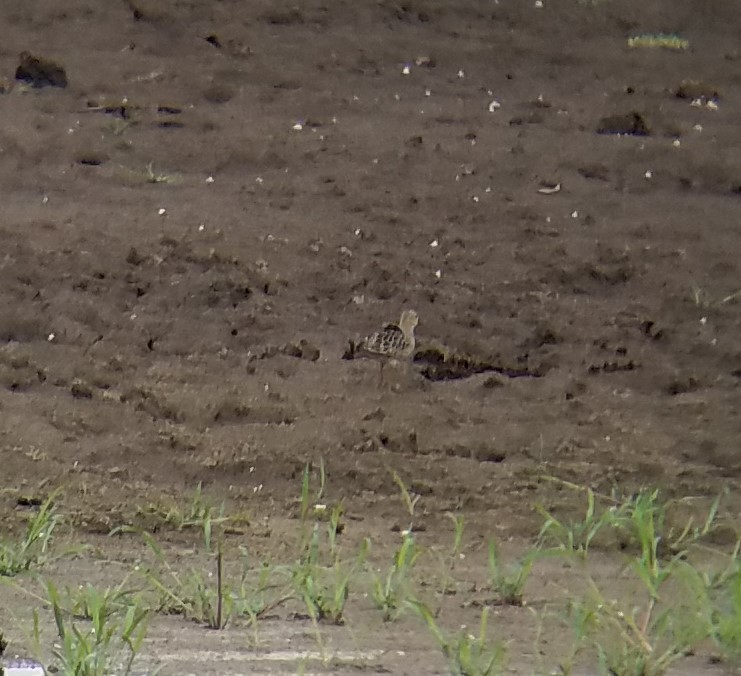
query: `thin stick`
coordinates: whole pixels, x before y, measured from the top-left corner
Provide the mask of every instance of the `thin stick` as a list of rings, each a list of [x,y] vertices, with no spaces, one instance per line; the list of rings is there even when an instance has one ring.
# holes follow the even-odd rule
[[[219,544],[217,555],[217,600],[216,623],[216,628],[220,630],[222,627],[222,553],[221,544]]]

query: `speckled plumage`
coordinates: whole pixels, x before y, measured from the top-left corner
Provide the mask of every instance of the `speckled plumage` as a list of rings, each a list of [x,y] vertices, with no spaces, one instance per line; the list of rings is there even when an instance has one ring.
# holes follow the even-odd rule
[[[402,314],[398,324],[388,323],[380,330],[362,340],[358,347],[357,354],[361,357],[377,359],[381,361],[381,383],[383,380],[383,368],[386,362],[392,360],[403,360],[408,359],[413,355],[416,344],[414,330],[418,323],[418,314],[413,310],[405,310]]]

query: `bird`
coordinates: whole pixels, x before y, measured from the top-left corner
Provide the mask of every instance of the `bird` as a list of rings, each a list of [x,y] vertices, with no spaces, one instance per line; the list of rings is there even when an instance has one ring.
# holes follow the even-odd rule
[[[390,361],[407,360],[413,355],[416,343],[414,329],[418,325],[419,319],[417,312],[411,309],[403,310],[398,324],[387,323],[379,330],[361,340],[356,349],[356,356],[378,360],[380,364],[380,385],[383,385],[383,371],[386,364]]]

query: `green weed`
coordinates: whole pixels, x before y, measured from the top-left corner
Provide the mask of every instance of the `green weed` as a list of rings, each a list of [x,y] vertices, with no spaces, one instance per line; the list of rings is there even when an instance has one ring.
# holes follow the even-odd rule
[[[463,556],[462,551],[462,547],[465,523],[463,515],[455,515],[451,513],[446,513],[446,516],[453,522],[454,534],[453,544],[450,553],[443,561],[442,579],[440,593],[443,595],[455,593],[457,585],[453,575],[456,564]]]
[[[616,516],[615,510],[605,509],[597,510],[595,495],[591,488],[586,489],[587,504],[584,516],[582,520],[566,522],[561,521],[538,504],[535,509],[545,518],[538,537],[538,542],[551,543],[558,551],[579,556],[582,560],[586,560],[591,544],[599,532],[608,525],[614,524]]]
[[[386,575],[382,577],[374,572],[373,577],[372,599],[376,607],[382,611],[384,621],[392,621],[398,618],[407,606],[407,601],[410,596],[409,579],[417,560],[421,554],[421,550],[417,547],[414,537],[410,532],[404,535],[402,543],[395,553],[393,563]]]
[[[55,501],[59,491],[54,491],[41,505],[37,513],[30,519],[24,536],[20,542],[0,542],[0,577],[11,577],[21,572],[29,570],[32,566],[42,565],[49,560],[49,551],[54,531],[60,522],[61,517],[56,510]]]
[[[501,562],[495,540],[491,539],[488,545],[488,567],[490,587],[495,594],[495,602],[500,604],[518,606],[523,605],[523,594],[525,585],[532,571],[532,567],[540,554],[539,550],[535,549],[528,551],[525,555],[514,562],[506,566]]]
[[[506,653],[505,645],[499,641],[491,641],[488,636],[487,626],[489,609],[484,607],[481,614],[478,634],[474,635],[462,630],[452,635],[445,632],[438,625],[432,612],[424,604],[414,601],[409,604],[423,620],[442,651],[448,663],[450,671],[453,676],[489,676],[503,673],[504,669]]]
[[[106,592],[88,595],[88,606],[89,620],[83,624],[76,620],[64,607],[58,591],[52,582],[47,582],[46,589],[48,600],[53,612],[58,640],[52,653],[58,664],[58,669],[65,676],[108,676],[112,673],[129,674],[146,635],[149,611],[138,603],[136,599],[124,611],[119,607],[110,605],[111,595]],[[37,650],[41,654],[41,638],[38,611],[34,611],[33,637]]]

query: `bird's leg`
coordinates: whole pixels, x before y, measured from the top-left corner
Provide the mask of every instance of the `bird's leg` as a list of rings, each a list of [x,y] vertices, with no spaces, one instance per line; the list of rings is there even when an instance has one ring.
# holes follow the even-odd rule
[[[378,383],[379,388],[382,388],[384,383],[384,370],[385,362],[384,360],[380,360],[379,365],[380,363],[379,376],[379,385]]]

